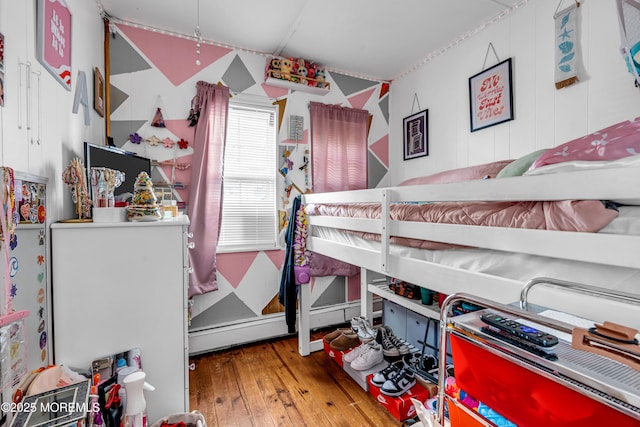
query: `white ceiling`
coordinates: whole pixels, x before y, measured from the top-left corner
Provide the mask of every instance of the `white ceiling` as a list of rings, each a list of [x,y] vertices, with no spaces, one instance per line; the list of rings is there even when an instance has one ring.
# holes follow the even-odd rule
[[[478,30],[483,25],[500,17],[528,0],[325,0],[319,1],[209,0],[97,0],[99,6],[115,22],[128,22],[193,37],[198,24],[204,39],[226,46],[254,51],[259,53],[303,58],[314,61],[330,70],[378,80],[393,80],[419,65],[432,55]]]

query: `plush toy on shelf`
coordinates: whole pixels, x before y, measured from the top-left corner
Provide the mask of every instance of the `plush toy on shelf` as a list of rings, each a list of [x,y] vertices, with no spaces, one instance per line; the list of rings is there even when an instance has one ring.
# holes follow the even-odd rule
[[[276,79],[311,87],[324,89],[328,92],[330,88],[329,82],[326,82],[326,70],[313,62],[302,58],[284,57],[271,57],[266,59],[265,74],[265,79]],[[279,84],[272,80],[271,83],[276,86],[291,88],[291,86],[286,84]],[[323,91],[315,93],[322,93]]]
[[[280,69],[282,74],[282,78],[286,80],[291,80],[292,67],[292,63],[290,59],[288,58],[282,58],[280,62]]]
[[[325,69],[323,68],[318,68],[316,72],[315,77],[317,87],[322,88],[327,86],[327,84],[325,81]]]
[[[315,80],[316,73],[317,69],[317,65],[313,62],[309,61],[306,61],[305,66],[307,70],[307,75],[308,79],[307,84],[310,86],[315,87],[317,86],[317,82]]]
[[[281,71],[281,62],[280,58],[272,58],[269,64],[268,71],[269,73],[270,71],[270,76],[274,78],[281,79],[283,78]]]

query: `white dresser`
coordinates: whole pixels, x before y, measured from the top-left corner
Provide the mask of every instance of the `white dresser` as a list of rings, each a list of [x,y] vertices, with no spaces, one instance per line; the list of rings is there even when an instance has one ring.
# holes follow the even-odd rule
[[[182,216],[175,219],[151,222],[95,223],[56,223],[51,225],[52,265],[53,334],[54,358],[56,364],[89,369],[92,360],[138,347],[141,351],[142,366],[147,375],[146,381],[155,387],[155,391],[145,391],[149,424],[170,413],[188,411],[188,347],[187,324],[188,263],[187,216]]]

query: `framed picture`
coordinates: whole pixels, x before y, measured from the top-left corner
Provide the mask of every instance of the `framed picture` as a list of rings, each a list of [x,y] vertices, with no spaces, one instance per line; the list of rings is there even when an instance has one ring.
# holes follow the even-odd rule
[[[0,33],[0,107],[4,107],[4,85],[5,81],[4,70],[4,35]]]
[[[0,107],[4,107],[5,103],[4,102],[4,72],[2,71],[0,71]]]
[[[469,78],[470,114],[470,127],[472,132],[508,121],[513,120],[512,62],[510,58]]]
[[[94,67],[94,108],[97,113],[102,117],[104,117],[105,97],[105,84],[104,79],[98,67]]]
[[[38,60],[49,73],[66,89],[71,91],[71,39],[71,20],[72,16],[65,0],[37,0],[37,23],[36,56]]]
[[[404,160],[412,159],[419,157],[428,156],[428,110],[424,110],[411,115],[403,119],[403,132]]]
[[[0,35],[0,71],[4,71],[4,36],[1,32]]]

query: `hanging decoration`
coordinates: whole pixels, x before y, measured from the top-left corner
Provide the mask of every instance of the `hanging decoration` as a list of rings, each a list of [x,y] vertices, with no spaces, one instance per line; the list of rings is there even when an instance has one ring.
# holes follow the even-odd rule
[[[308,232],[308,222],[304,208],[302,204],[296,213],[295,220],[296,225],[294,235],[294,241],[293,245],[294,255],[294,272],[296,284],[304,284],[309,283],[311,277],[309,260],[310,258],[310,251],[306,248],[306,243]]]
[[[578,82],[578,73],[577,69],[580,59],[578,23],[579,17],[578,13],[580,4],[578,1],[558,13],[563,1],[561,0],[557,8],[554,16],[555,22],[555,86],[557,90],[571,85]]]
[[[188,118],[187,119],[189,122],[188,126],[190,127],[194,127],[197,123],[199,118],[200,113],[199,108],[199,99],[198,95],[196,95],[192,98],[191,102],[191,106]]]
[[[89,197],[84,165],[80,159],[75,157],[63,172],[63,181],[71,190],[72,194],[72,198],[76,206],[76,213],[78,216],[78,220],[82,221],[91,219],[91,201]]]
[[[290,155],[291,153],[289,149],[285,149],[283,156],[284,160],[283,161],[283,165],[280,169],[282,173],[286,176],[293,167],[293,161],[290,160]]]
[[[151,123],[151,126],[155,127],[164,128],[166,127],[165,124],[162,114],[161,108],[157,106],[157,108]]]
[[[621,47],[620,51],[626,63],[628,70],[634,77],[634,83],[636,87],[640,86],[640,3],[633,0],[617,0],[617,8],[620,31],[621,39]]]
[[[133,134],[130,134],[129,139],[131,143],[136,144],[140,144],[142,140],[142,138],[137,132]]]
[[[310,150],[306,149],[305,150],[303,158],[303,163],[299,168],[300,171],[304,171],[305,184],[306,192],[310,191],[309,167],[309,151]]]
[[[9,238],[10,241],[14,234],[16,223],[16,218],[18,214],[16,210],[14,183],[14,170],[8,167],[2,167],[3,177],[2,206],[4,214],[0,221],[2,221],[4,226],[0,230],[0,241],[5,241],[5,231]]]
[[[184,139],[180,139],[177,144],[180,149],[187,149],[189,144],[189,142]]]

